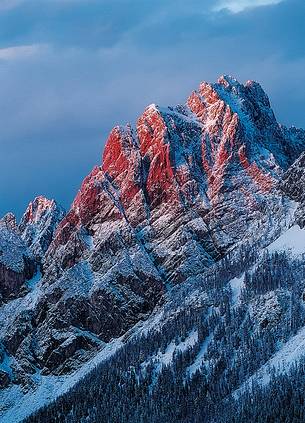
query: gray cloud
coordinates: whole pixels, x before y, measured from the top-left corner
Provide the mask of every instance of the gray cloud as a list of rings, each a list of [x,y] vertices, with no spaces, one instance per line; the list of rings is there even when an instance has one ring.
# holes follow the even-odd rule
[[[146,105],[153,102],[166,105],[182,102],[201,80],[215,80],[221,73],[230,73],[242,80],[255,79],[260,81],[270,96],[279,120],[284,123],[305,126],[303,109],[305,93],[300,87],[305,83],[304,29],[301,23],[305,15],[305,6],[302,0],[290,0],[275,6],[262,7],[233,14],[225,10],[215,13],[210,12],[212,2],[195,0],[188,2],[177,0],[146,2],[141,0],[93,1],[68,0],[64,2],[46,0],[44,8],[38,7],[40,2],[30,0],[9,10],[0,11],[0,108],[1,112],[0,159],[0,215],[12,208],[19,214],[33,196],[42,193],[56,198],[68,207],[82,179],[95,163],[99,163],[103,145],[113,125],[134,121]]]

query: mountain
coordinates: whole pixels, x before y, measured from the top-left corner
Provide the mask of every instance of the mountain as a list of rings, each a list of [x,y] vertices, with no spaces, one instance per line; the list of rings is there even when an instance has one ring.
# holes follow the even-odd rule
[[[18,296],[22,290],[27,279],[31,279],[35,272],[36,266],[31,252],[21,237],[18,230],[15,217],[12,213],[9,213],[0,220],[0,292],[0,304],[17,295]]]
[[[280,125],[275,118],[267,96],[259,84],[252,81],[242,84],[230,76],[223,76],[214,84],[203,83],[188,98],[185,105],[170,107],[148,106],[138,120],[136,127],[114,127],[107,140],[101,162],[84,180],[67,214],[55,201],[38,197],[30,204],[18,225],[11,213],[0,221],[0,290],[2,297],[0,312],[0,362],[2,413],[3,421],[18,421],[66,391],[79,380],[78,385],[48,408],[33,416],[30,421],[67,421],[75,411],[76,421],[121,421],[202,421],[202,415],[218,420],[225,398],[233,395],[291,341],[304,324],[302,300],[303,279],[302,242],[296,253],[290,251],[294,236],[303,238],[304,171],[305,131]],[[123,399],[121,386],[126,387],[128,400]],[[99,362],[97,369],[86,378],[86,374]],[[159,406],[163,394],[166,399],[165,405]],[[58,410],[68,410],[65,418]],[[195,407],[188,409],[187,401]],[[283,241],[284,248],[276,246]]]
[[[38,196],[28,206],[23,216],[19,225],[19,229],[21,233],[22,238],[38,259],[42,259],[53,239],[54,233],[59,223],[61,222],[65,215],[64,209],[53,200],[49,200],[42,196]]]
[[[267,247],[263,248],[259,245],[245,245],[230,254],[203,275],[169,291],[164,301],[146,321],[139,324],[118,340],[114,340],[102,350],[94,366],[77,375],[78,382],[72,387],[63,384],[56,400],[27,419],[25,423],[82,421],[97,422],[215,422],[220,423],[255,422],[304,421],[304,359],[305,325],[304,298],[305,241],[304,232],[297,225],[293,226]]]

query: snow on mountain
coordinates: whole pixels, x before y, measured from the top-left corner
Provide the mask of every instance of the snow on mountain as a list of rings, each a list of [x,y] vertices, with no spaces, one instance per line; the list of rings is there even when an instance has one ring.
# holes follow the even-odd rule
[[[205,416],[203,421],[216,421],[223,406],[229,410],[229,397],[238,398],[255,384],[267,385],[275,373],[288,372],[291,367],[304,356],[304,308],[299,294],[305,287],[301,277],[304,271],[304,257],[299,254],[296,262],[288,246],[287,256],[278,256],[279,252],[285,254],[286,239],[291,240],[294,230],[280,236],[281,242],[275,241],[264,249],[255,251],[251,247],[238,249],[197,280],[193,278],[179,287],[175,287],[167,293],[165,300],[145,322],[140,322],[131,329],[114,355],[98,365],[97,369],[93,371],[50,407],[35,415],[28,421],[35,422],[47,417],[50,410],[52,416],[63,407],[79,417],[90,416],[87,420],[95,422],[104,411],[106,402],[101,394],[95,402],[93,393],[106,391],[106,381],[116,402],[134,419],[140,411],[153,421],[156,408],[161,415],[169,411],[178,418],[182,409],[187,415],[186,419]],[[277,275],[282,258],[288,275],[291,270],[300,269],[294,281],[287,280],[284,271],[279,281]],[[203,414],[189,405],[198,401],[196,394],[202,395],[199,405],[208,414]],[[116,388],[118,375],[123,379],[125,388],[123,392]],[[74,398],[83,397],[82,404],[71,409]],[[130,388],[136,402],[128,406],[132,398],[128,394]],[[116,413],[116,406],[112,398],[111,415]],[[238,289],[239,301],[236,303],[236,293],[230,289]],[[231,421],[231,416],[227,412],[225,421]],[[246,276],[250,268],[253,280]],[[151,410],[148,404],[155,404],[155,411]],[[297,297],[292,301],[295,288]],[[256,288],[255,282],[262,283]],[[302,252],[299,246],[297,252]],[[247,256],[254,253],[254,257]]]
[[[54,200],[49,200],[42,196],[40,196],[35,198],[32,202],[30,202],[23,216],[19,225],[19,229],[21,233],[22,238],[31,249],[32,252],[38,257],[42,257],[48,248],[53,238],[53,235],[59,222],[64,218],[65,212],[62,207],[57,204]]]
[[[300,228],[298,225],[294,225],[283,234],[267,248],[271,253],[278,251],[288,251],[294,254],[299,255],[305,254],[305,230]]]
[[[156,337],[156,347],[141,358],[143,372],[154,375],[150,390],[158,389],[159,376],[180,357],[191,353],[182,380],[195,380],[205,367],[217,362],[217,347],[230,350],[236,345],[237,352],[226,358],[230,370],[236,358],[243,360],[249,352],[237,332],[248,319],[253,333],[265,343],[264,332],[278,326],[281,330],[292,288],[281,281],[284,287],[282,292],[272,278],[267,280],[272,286],[269,291],[260,286],[261,268],[267,268],[266,259],[278,266],[276,253],[292,249],[298,257],[289,259],[294,267],[294,260],[301,260],[304,245],[301,229],[303,192],[293,187],[304,174],[302,157],[293,164],[305,148],[305,132],[294,128],[288,129],[277,123],[267,96],[259,84],[252,81],[242,84],[230,76],[223,76],[214,84],[203,83],[188,98],[185,105],[170,107],[148,106],[138,120],[136,126],[115,127],[109,135],[100,165],[96,166],[84,180],[67,214],[53,201],[40,196],[31,201],[18,226],[11,214],[0,222],[0,288],[13,286],[14,296],[6,295],[0,313],[0,350],[0,369],[6,380],[1,395],[3,408],[16,407],[26,390],[25,404],[37,395],[37,405],[28,409],[32,411],[44,403],[41,396],[49,389],[51,393],[45,402],[52,400],[60,390],[50,386],[69,386],[83,374],[107,347],[117,339],[121,350],[151,334]],[[174,326],[160,347],[157,338],[178,316],[184,329]],[[18,280],[18,290],[11,283],[11,271],[15,276],[22,271],[28,256],[33,267]],[[223,326],[232,331],[230,339],[223,339]],[[231,329],[228,322],[232,313],[237,319]],[[265,361],[275,352],[272,345],[266,354]],[[240,381],[249,376],[246,370]],[[35,275],[37,265],[42,272]],[[4,416],[12,416],[13,410]],[[264,365],[262,360],[255,366]]]
[[[14,271],[20,273],[24,270],[25,264],[24,256],[30,258],[31,254],[27,247],[23,241],[18,233],[13,230],[8,229],[6,226],[0,225],[0,252],[1,250],[0,259],[1,264]]]
[[[26,280],[32,278],[35,272],[36,267],[32,253],[25,243],[22,239],[17,229],[15,218],[12,214],[9,214],[0,220],[0,303],[19,294]]]
[[[252,384],[257,383],[261,386],[267,385],[271,380],[272,375],[276,372],[277,376],[282,373],[288,374],[292,366],[302,359],[305,355],[304,349],[305,345],[305,327],[299,330],[297,334],[295,335],[284,344],[281,347],[265,364],[239,387],[232,395],[238,400],[238,397],[248,391],[251,392]]]
[[[2,421],[9,423],[19,423],[32,413],[48,404],[57,397],[65,393],[83,377],[95,368],[95,366],[110,358],[123,344],[119,338],[108,344],[91,360],[69,377],[65,376],[60,377],[52,376],[42,376],[39,374],[36,375],[36,379],[38,383],[38,387],[35,391],[23,392],[19,386],[15,386],[6,391],[1,397],[2,401],[5,406],[1,414]]]

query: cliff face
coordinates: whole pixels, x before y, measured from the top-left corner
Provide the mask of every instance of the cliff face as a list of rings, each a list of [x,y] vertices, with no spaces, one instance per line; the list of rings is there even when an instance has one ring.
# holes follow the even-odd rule
[[[194,250],[196,257],[201,259],[200,271],[215,262],[233,245],[245,236],[251,222],[263,218],[265,206],[276,201],[275,187],[284,170],[298,157],[305,145],[304,131],[289,130],[277,124],[267,96],[257,82],[249,81],[244,86],[231,77],[222,76],[216,84],[201,83],[199,90],[191,94],[185,106],[163,108],[153,105],[149,106],[138,120],[136,128],[126,127],[117,127],[113,129],[106,144],[101,165],[96,167],[85,179],[67,215],[61,222],[46,256],[44,271],[57,277],[63,269],[69,268],[82,258],[92,255],[81,234],[86,233],[94,243],[94,254],[98,254],[106,238],[117,237],[118,231],[130,232],[134,242],[143,247],[153,260],[156,267],[167,281],[178,283],[190,275],[190,249]]]
[[[55,230],[60,221],[65,217],[65,212],[62,207],[57,204],[54,200],[50,200],[42,196],[38,196],[28,206],[23,216],[19,225],[19,229],[22,238],[38,259],[41,259],[44,255],[52,241]]]
[[[303,152],[297,160],[293,164],[284,175],[280,183],[280,187],[284,194],[290,197],[290,198],[298,203],[298,206],[295,215],[296,221],[303,229],[305,225],[305,153]]]
[[[6,214],[0,221],[0,288],[1,300],[5,302],[10,299],[15,298],[28,292],[28,288],[26,282],[32,279],[39,269],[37,269],[44,255],[52,240],[54,231],[58,224],[64,216],[64,212],[62,208],[56,204],[54,200],[49,200],[41,196],[30,203],[18,226],[15,216],[11,213]]]
[[[37,375],[68,373],[77,367],[113,338],[120,336],[150,313],[158,303],[163,301],[166,290],[193,278],[200,278],[203,273],[237,245],[264,238],[266,245],[285,224],[292,203],[277,187],[283,174],[305,148],[305,133],[301,130],[285,128],[277,123],[266,94],[256,82],[250,81],[243,85],[231,77],[223,76],[214,84],[203,83],[190,95],[185,105],[165,108],[150,105],[139,118],[135,129],[130,126],[114,128],[108,138],[101,161],[84,180],[67,215],[54,201],[38,197],[29,206],[18,227],[3,229],[14,233],[20,244],[41,267],[43,277],[38,284],[27,283],[29,294],[23,299],[7,302],[0,311],[2,318],[10,317],[0,329],[2,344],[11,361],[11,381],[28,386],[35,383]],[[28,273],[17,285],[23,286],[32,276]],[[12,285],[7,276],[1,280],[1,286]]]
[[[10,213],[0,219],[0,304],[19,295],[23,291],[25,290],[25,281],[32,278],[36,270],[36,266],[31,252],[21,238],[17,226],[15,216]]]

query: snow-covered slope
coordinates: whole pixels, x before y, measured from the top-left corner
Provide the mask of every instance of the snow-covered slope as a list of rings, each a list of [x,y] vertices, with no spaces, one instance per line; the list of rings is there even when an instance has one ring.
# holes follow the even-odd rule
[[[296,226],[282,234],[280,238],[267,246],[242,246],[216,265],[213,269],[200,278],[192,278],[180,287],[174,288],[166,294],[165,301],[145,322],[140,322],[121,339],[113,355],[102,359],[92,361],[99,366],[73,388],[71,384],[79,380],[77,371],[72,378],[67,378],[63,386],[70,381],[72,390],[59,399],[51,406],[31,418],[29,422],[52,421],[64,406],[67,411],[66,417],[62,416],[60,421],[65,422],[74,415],[79,419],[86,416],[89,422],[111,421],[104,415],[107,403],[112,417],[123,410],[128,417],[125,421],[138,421],[140,412],[151,422],[161,415],[165,422],[174,417],[179,421],[218,421],[217,414],[231,397],[236,399],[255,383],[267,384],[276,370],[280,372],[288,372],[291,365],[305,355],[303,348],[305,315],[301,293],[305,288],[303,279],[305,247],[297,246],[296,250],[291,250],[292,232],[302,236],[305,232]],[[50,398],[38,397],[45,404],[57,396],[53,390]],[[118,390],[117,379],[124,380],[124,390]],[[78,396],[84,399],[78,406],[74,401]],[[179,420],[181,409],[186,413],[184,420]],[[292,280],[287,280],[287,276],[297,269]],[[93,369],[90,364],[83,369]],[[10,420],[11,410],[6,416]],[[189,406],[197,403],[196,408]],[[70,404],[74,404],[72,413]],[[108,389],[112,392],[109,398]],[[239,297],[237,302],[236,289]]]
[[[271,276],[263,287],[259,283],[261,269],[268,269],[267,261],[277,266],[279,257],[285,261],[291,246],[296,251],[287,258],[292,267],[300,259],[304,243],[293,244],[293,237],[303,235],[293,212],[300,214],[302,200],[290,194],[291,182],[286,182],[293,163],[305,148],[305,134],[303,130],[287,129],[277,123],[266,94],[258,83],[250,81],[242,85],[232,77],[223,76],[214,84],[203,83],[190,95],[185,105],[172,107],[149,106],[139,118],[136,127],[115,127],[108,138],[101,163],[85,178],[67,215],[53,200],[38,197],[30,204],[18,226],[10,215],[2,225],[2,263],[7,273],[20,258],[20,263],[28,254],[41,273],[27,275],[19,285],[23,288],[12,298],[6,298],[0,310],[0,367],[5,381],[2,399],[2,408],[17,406],[26,392],[24,407],[34,394],[39,399],[49,388],[49,400],[85,372],[107,347],[117,338],[119,351],[150,342],[146,338],[147,331],[155,337],[154,348],[149,347],[137,362],[143,371],[138,377],[152,377],[148,392],[152,393],[162,380],[163,368],[172,366],[180,356],[190,355],[181,376],[184,381],[196,379],[203,369],[218,362],[216,351],[223,347],[228,372],[232,371],[235,360],[251,361],[246,343],[251,341],[246,336],[241,341],[238,331],[245,321],[262,344],[267,341],[261,331],[268,333],[278,326],[282,332],[292,289],[290,285],[281,290]],[[276,350],[273,345],[254,366],[263,365]],[[241,384],[251,374],[245,370],[238,380]],[[232,334],[230,339],[223,339],[223,326]],[[159,333],[166,338],[159,346]]]
[[[50,200],[42,196],[38,196],[31,202],[29,204],[23,216],[19,225],[19,229],[21,233],[22,238],[31,249],[31,250],[38,259],[43,257],[49,246],[52,241],[54,233],[60,221],[64,218],[65,212],[62,207],[57,204],[54,200]]]
[[[147,421],[156,421],[161,416],[166,422],[174,418],[178,421],[231,421],[232,416],[225,414],[225,408],[229,410],[230,398],[235,399],[244,394],[254,385],[267,385],[275,373],[288,373],[291,366],[305,356],[304,345],[305,312],[302,293],[305,288],[303,276],[305,268],[305,245],[293,245],[293,235],[303,238],[305,231],[297,226],[293,226],[265,248],[260,244],[240,247],[200,278],[192,278],[180,287],[175,287],[166,294],[165,300],[145,322],[140,322],[121,339],[117,350],[104,361],[93,361],[98,367],[49,407],[30,418],[28,422],[51,421],[64,408],[67,414],[59,421],[68,422],[71,417],[79,419],[87,417],[88,422],[107,421],[118,414],[124,416],[122,421],[139,421],[139,414]],[[120,391],[118,381],[123,379],[124,389]],[[57,395],[53,391],[53,396],[42,402],[47,403]],[[75,400],[80,397],[84,400],[76,405]],[[77,381],[76,374],[67,381]],[[107,404],[111,412],[104,415]],[[221,420],[224,409],[225,420]]]
[[[304,229],[301,229],[298,224],[296,224],[290,228],[268,247],[268,251],[273,252],[279,251],[277,252],[284,251],[290,252],[295,255],[301,255],[305,253],[305,233]]]
[[[0,304],[17,295],[19,295],[27,279],[31,279],[35,273],[36,267],[32,253],[25,243],[22,239],[16,225],[15,217],[11,214],[9,214],[0,219]]]

